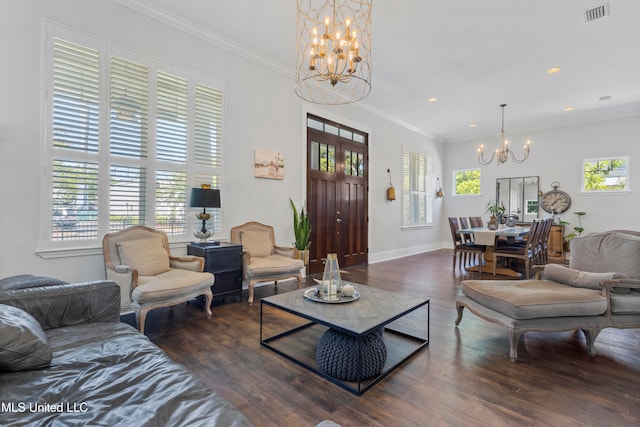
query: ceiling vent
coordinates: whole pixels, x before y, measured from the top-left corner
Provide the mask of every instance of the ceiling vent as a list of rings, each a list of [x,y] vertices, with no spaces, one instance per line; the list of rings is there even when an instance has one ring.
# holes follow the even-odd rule
[[[586,22],[592,22],[599,19],[609,16],[609,4],[607,3],[602,5],[601,5],[585,11],[585,18]]]

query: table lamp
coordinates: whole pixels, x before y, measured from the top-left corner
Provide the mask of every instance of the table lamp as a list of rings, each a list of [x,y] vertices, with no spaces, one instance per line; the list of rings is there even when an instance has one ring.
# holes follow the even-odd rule
[[[203,211],[196,216],[202,221],[202,226],[200,230],[194,232],[194,236],[200,239],[201,243],[205,243],[207,238],[213,235],[213,231],[206,229],[206,221],[211,218],[211,215],[206,212],[206,208],[221,208],[220,199],[220,190],[216,189],[211,189],[209,184],[202,184],[200,188],[192,188],[191,192],[190,207],[202,207]]]

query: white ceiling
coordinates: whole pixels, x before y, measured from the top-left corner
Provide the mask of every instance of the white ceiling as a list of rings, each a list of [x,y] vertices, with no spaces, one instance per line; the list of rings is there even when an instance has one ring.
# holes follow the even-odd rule
[[[526,131],[640,113],[640,0],[374,0],[372,11],[372,92],[361,103],[441,141],[454,141],[500,134],[500,104],[505,103],[505,132]],[[296,0],[115,0],[121,3],[183,28],[190,27],[211,39],[243,51],[293,76],[296,57]],[[586,23],[585,10],[604,4],[609,4],[609,17]],[[562,67],[558,74],[547,74],[550,67]],[[430,97],[438,98],[438,102],[428,103]],[[567,107],[574,107],[572,112],[563,111]]]

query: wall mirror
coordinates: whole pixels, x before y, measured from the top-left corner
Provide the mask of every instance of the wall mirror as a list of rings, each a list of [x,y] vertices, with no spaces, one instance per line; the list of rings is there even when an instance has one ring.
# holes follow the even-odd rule
[[[529,223],[538,218],[539,210],[538,204],[539,198],[539,176],[529,176],[525,177],[496,178],[496,203],[498,206],[503,205],[506,209],[504,215],[505,219],[510,217],[519,223]]]

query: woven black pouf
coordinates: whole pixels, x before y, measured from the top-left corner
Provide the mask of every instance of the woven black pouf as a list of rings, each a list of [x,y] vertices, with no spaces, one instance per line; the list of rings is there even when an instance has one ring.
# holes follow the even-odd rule
[[[329,328],[320,339],[317,347],[316,360],[320,369],[330,375],[344,381],[358,381],[358,339],[335,330]],[[379,374],[384,366],[387,356],[387,352],[381,328],[361,338],[361,346],[362,366],[361,379],[369,378]]]

